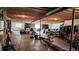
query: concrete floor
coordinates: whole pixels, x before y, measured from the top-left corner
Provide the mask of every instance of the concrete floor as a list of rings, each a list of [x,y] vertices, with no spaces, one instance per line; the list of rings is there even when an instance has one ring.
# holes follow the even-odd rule
[[[13,44],[16,51],[54,51],[56,50],[52,49],[47,45],[43,45],[45,44],[45,42],[42,42],[42,44],[40,40],[30,39],[30,34],[20,34],[20,32],[18,31],[13,31],[12,35],[11,33],[10,36],[12,45]],[[64,40],[60,38],[56,37],[53,38],[53,40],[52,38],[50,43],[60,47],[67,50],[68,52],[69,48],[69,44],[67,43],[65,39]],[[44,43],[44,44],[43,44],[43,43]]]
[[[12,43],[17,51],[52,51],[54,50],[49,47],[44,45],[39,41],[41,40],[30,39],[30,34],[22,34],[22,35],[18,32],[20,31],[15,31],[10,35]]]
[[[53,38],[53,40],[52,38],[50,43],[55,45],[67,51],[69,51],[70,45],[71,44],[67,42],[67,39],[56,37]],[[75,50],[72,46],[72,51],[76,51]]]

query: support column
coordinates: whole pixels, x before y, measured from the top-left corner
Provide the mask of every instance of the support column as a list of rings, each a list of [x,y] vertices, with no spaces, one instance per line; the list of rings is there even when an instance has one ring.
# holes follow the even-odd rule
[[[11,20],[7,20],[7,28],[10,33],[11,31]]]
[[[39,37],[41,37],[41,27],[42,29],[41,25],[42,27],[41,22],[41,18],[40,20],[40,30],[39,35],[40,33]]]
[[[0,31],[1,29],[1,20],[0,22]]]
[[[71,33],[71,37],[70,46],[69,50],[72,51],[72,43],[74,30],[74,26],[75,14],[75,8],[72,8],[73,12],[72,10],[72,22]]]
[[[3,14],[4,26],[3,38],[2,43],[3,47],[5,45],[6,35],[6,15],[7,17],[6,12],[6,8],[4,8],[3,13]]]

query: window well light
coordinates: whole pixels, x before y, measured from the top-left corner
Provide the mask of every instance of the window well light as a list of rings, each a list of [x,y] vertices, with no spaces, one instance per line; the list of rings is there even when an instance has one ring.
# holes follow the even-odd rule
[[[37,23],[35,26],[36,29],[39,29],[40,27],[39,23],[38,25]]]

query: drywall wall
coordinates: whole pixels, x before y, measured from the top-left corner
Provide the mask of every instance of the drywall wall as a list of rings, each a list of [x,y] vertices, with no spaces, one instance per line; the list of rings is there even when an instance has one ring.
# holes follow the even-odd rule
[[[72,25],[72,20],[68,20],[64,21],[64,26],[67,26]],[[74,21],[74,25],[79,25],[79,19],[75,19]]]

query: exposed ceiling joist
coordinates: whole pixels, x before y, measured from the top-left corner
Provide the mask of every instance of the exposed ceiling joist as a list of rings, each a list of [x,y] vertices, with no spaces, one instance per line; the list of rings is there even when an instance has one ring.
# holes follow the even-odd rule
[[[38,20],[40,20],[51,15],[53,15],[62,11],[68,8],[58,7],[60,8],[57,8],[48,12],[42,17],[41,16]],[[35,20],[31,22],[37,21],[37,20]]]

